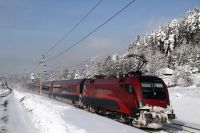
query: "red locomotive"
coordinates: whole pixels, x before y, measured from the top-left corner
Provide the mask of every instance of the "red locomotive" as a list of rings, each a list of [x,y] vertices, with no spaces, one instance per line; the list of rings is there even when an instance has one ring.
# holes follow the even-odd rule
[[[65,80],[46,82],[43,83],[43,89],[48,90],[48,94],[51,95],[60,97],[70,99],[75,106],[86,109],[93,112],[104,115],[108,115],[113,118],[130,124],[137,127],[154,128],[162,128],[164,123],[172,122],[175,117],[173,111],[170,107],[169,97],[167,88],[163,80],[157,77],[153,76],[131,76],[129,77],[114,78],[102,79],[85,79]]]

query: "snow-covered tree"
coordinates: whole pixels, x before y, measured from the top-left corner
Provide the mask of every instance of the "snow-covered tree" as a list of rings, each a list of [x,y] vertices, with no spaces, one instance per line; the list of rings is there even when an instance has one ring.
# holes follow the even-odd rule
[[[163,26],[160,26],[157,30],[153,31],[150,33],[145,35],[143,38],[139,37],[129,46],[129,52],[137,54],[144,54],[148,61],[146,67],[146,71],[147,69],[148,73],[153,74],[155,69],[157,70],[159,68],[166,67],[166,62],[167,60],[167,65],[169,68],[176,69],[177,66],[189,65],[194,69],[198,68],[198,71],[200,71],[200,60],[199,62],[200,56],[199,58],[200,52],[200,9],[194,9],[190,11],[189,11],[185,17],[181,19],[174,19],[167,24]],[[164,62],[164,65],[158,65]]]
[[[69,69],[65,68],[67,69],[64,69],[62,75],[61,75],[63,79],[67,79],[67,77],[69,73]]]
[[[133,57],[128,55],[137,55],[137,57],[142,57],[148,62],[142,72],[152,75],[156,75],[159,70],[167,67],[177,71],[177,76],[174,80],[179,79],[182,77],[188,86],[190,83],[189,75],[187,69],[181,69],[184,68],[191,68],[190,71],[196,70],[200,72],[200,9],[196,8],[188,12],[184,18],[178,19],[174,19],[168,23],[164,25],[157,28],[156,30],[149,33],[142,37],[138,35],[135,40],[129,46],[128,51],[121,55],[115,54],[111,56],[97,57],[92,58],[89,63],[87,63],[85,67],[81,68],[75,68],[67,70],[62,73],[66,76],[62,76],[67,79],[78,78],[92,78],[96,75],[117,76],[129,73],[131,71],[136,71],[143,62],[144,60],[140,58]]]
[[[193,85],[192,84],[191,76],[192,72],[191,70],[193,69],[188,65],[183,65],[185,66],[181,66],[177,67],[176,74],[174,76],[174,81],[177,85],[181,85],[186,87],[187,86]]]

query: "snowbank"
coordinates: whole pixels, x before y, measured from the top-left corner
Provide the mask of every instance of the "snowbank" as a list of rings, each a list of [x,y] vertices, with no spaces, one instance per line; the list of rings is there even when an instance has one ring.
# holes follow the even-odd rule
[[[10,93],[10,90],[8,89],[1,89],[0,87],[0,96],[5,96]]]
[[[0,87],[0,95],[6,93],[10,91],[7,89],[1,89]]]
[[[14,95],[17,100],[22,103],[26,110],[29,112],[33,122],[34,123],[36,128],[39,129],[40,133],[103,133],[128,133],[132,132],[143,133],[144,131],[135,128],[127,125],[122,124],[113,120],[107,118],[81,110],[70,105],[62,103],[59,102],[49,98],[36,95],[22,92],[14,91]]]

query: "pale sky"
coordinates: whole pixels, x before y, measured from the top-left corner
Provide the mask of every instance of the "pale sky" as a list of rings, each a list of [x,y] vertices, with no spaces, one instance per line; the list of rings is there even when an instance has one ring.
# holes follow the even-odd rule
[[[99,0],[1,0],[0,5],[0,74],[11,73],[21,73],[25,71],[31,71],[34,67],[35,62],[40,59],[41,55],[45,52],[62,37],[87,13]],[[72,66],[92,57],[95,56],[107,55],[127,48],[129,44],[133,41],[137,35],[143,35],[146,33],[150,32],[157,27],[169,21],[174,18],[179,18],[184,16],[188,10],[200,7],[200,0],[136,0],[133,4],[95,33],[65,54],[53,61],[47,64],[47,66]],[[49,58],[57,54],[70,46],[79,40],[95,28],[104,22],[116,12],[132,0],[103,0],[97,8],[61,43],[54,49],[47,54],[46,58]]]

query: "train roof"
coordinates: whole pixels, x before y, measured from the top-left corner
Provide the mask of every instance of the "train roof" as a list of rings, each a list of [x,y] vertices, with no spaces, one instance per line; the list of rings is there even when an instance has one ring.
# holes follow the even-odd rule
[[[80,84],[85,80],[87,79],[75,79],[71,80],[62,80],[52,81],[55,82],[59,84]]]
[[[120,82],[122,83],[126,81],[134,78],[137,78],[141,81],[148,82],[159,81],[157,82],[162,82],[164,81],[160,78],[155,76],[151,76],[142,75],[138,76],[132,76],[117,78],[118,77],[114,78],[110,78],[96,79],[88,79],[89,82],[93,83],[97,83],[101,84],[102,82],[102,84],[109,83],[109,84],[111,83],[115,84],[116,83],[120,83]]]
[[[156,82],[154,81],[158,82],[162,82],[164,81],[160,78],[156,76],[137,76],[140,81],[149,82]]]
[[[42,83],[44,84],[48,84],[52,83],[57,84],[80,84],[84,81],[87,80],[87,82],[94,83],[101,83],[99,84],[103,83],[101,84],[105,83],[104,84],[108,82],[109,84],[111,83],[115,84],[113,83],[120,83],[120,82],[122,83],[126,81],[134,78],[138,78],[141,81],[148,82],[159,81],[157,82],[162,82],[164,81],[160,78],[155,76],[147,76],[141,75],[139,76],[132,76],[116,78],[110,78],[94,79],[76,79],[68,80],[64,80],[48,81]]]

